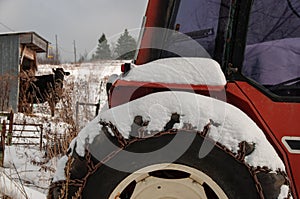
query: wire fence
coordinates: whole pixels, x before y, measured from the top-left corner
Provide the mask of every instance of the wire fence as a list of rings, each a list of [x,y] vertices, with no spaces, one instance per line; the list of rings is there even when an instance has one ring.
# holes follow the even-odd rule
[[[39,146],[40,151],[41,150],[43,149],[44,138],[43,131],[43,125],[41,124],[27,123],[26,122],[22,123],[14,123],[13,117],[13,113],[11,111],[10,113],[6,113],[7,119],[8,120],[3,120],[0,124],[0,130],[1,134],[0,138],[0,166],[3,166],[5,150],[5,146],[8,145],[8,146],[13,145],[28,145],[26,146],[32,145]]]

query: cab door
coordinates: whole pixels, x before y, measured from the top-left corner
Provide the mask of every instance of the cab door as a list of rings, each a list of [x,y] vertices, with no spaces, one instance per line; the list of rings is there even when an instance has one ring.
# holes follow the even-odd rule
[[[287,171],[293,188],[294,198],[299,198],[300,186],[300,125],[299,121],[300,109],[300,2],[291,0],[284,1],[280,0],[263,0],[265,1],[254,0],[253,2],[249,1],[237,1],[235,6],[232,10],[232,15],[235,16],[231,22],[232,28],[229,33],[230,37],[226,38],[231,42],[227,43],[224,55],[225,59],[223,67],[228,80],[227,89],[227,93],[228,101],[241,109],[245,112],[259,125],[285,162]]]

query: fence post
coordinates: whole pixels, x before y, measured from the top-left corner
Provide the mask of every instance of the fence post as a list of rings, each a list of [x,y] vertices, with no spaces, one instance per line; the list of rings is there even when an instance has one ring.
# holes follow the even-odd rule
[[[12,137],[13,125],[14,115],[12,111],[11,110],[9,117],[9,121],[10,119],[9,124],[9,129],[7,137],[7,141],[8,139],[7,143],[9,146],[12,145]]]
[[[41,134],[40,135],[40,151],[42,151],[42,146],[43,138],[42,140],[43,136],[43,125],[40,125]]]
[[[3,167],[4,162],[5,146],[5,139],[6,127],[6,123],[4,119],[3,124],[3,126],[0,122],[1,137],[0,148],[0,167]]]
[[[98,102],[95,106],[96,106],[96,111],[95,116],[96,118],[99,112],[100,106],[100,98]]]
[[[78,122],[78,115],[79,107],[79,103],[77,100],[76,105],[76,126],[79,127]]]

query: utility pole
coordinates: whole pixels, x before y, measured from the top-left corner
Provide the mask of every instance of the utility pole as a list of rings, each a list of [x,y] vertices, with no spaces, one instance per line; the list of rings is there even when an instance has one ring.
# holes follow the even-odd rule
[[[56,63],[54,64],[58,64],[58,46],[57,35],[55,35],[56,47],[56,52],[55,61]]]
[[[74,47],[74,64],[76,64],[76,59],[77,61],[76,56],[76,45],[75,40],[73,41]]]

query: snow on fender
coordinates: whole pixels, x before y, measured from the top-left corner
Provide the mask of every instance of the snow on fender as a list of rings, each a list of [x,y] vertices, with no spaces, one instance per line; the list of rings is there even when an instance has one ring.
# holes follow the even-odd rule
[[[181,117],[180,123],[177,127],[179,130],[186,122],[197,128],[195,129],[202,130],[211,120],[221,125],[211,127],[208,137],[230,149],[233,153],[237,153],[239,149],[239,144],[243,141],[250,143],[255,143],[255,150],[244,160],[251,166],[258,167],[262,167],[266,166],[274,171],[279,169],[285,171],[284,164],[259,127],[247,115],[237,108],[229,104],[209,97],[183,92],[161,92],[152,94],[112,109],[108,110],[95,119],[97,121],[101,120],[111,122],[115,125],[125,138],[128,138],[131,130],[130,127],[135,116],[140,115],[149,121],[149,125],[145,127],[148,133],[155,131],[162,131],[164,127],[169,120],[172,113],[178,113]],[[79,136],[89,137],[92,143],[92,138],[96,136],[98,132],[91,132],[91,127],[87,125],[86,132],[84,128]],[[80,155],[83,151],[77,150]],[[129,116],[124,118],[124,115]]]

